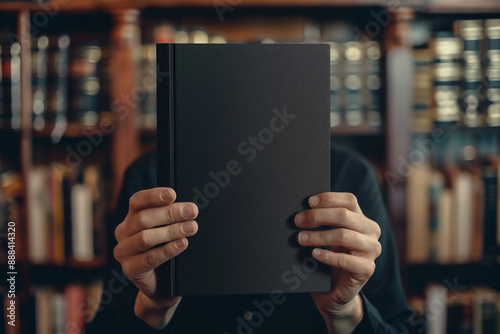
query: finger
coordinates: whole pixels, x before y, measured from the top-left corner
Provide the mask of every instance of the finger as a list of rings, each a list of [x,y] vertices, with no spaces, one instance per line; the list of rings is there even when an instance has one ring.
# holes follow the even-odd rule
[[[337,268],[355,275],[358,275],[363,278],[366,279],[370,278],[374,272],[375,268],[375,264],[374,261],[356,256],[348,254],[342,253],[336,253],[325,249],[315,248],[312,253],[313,257],[319,261],[331,267]]]
[[[117,246],[120,250],[119,254],[122,256],[130,256],[144,252],[160,244],[186,237],[196,234],[199,225],[194,221],[188,221],[186,222],[176,223],[156,228],[152,228],[143,230],[134,235]]]
[[[194,219],[198,214],[198,209],[194,203],[188,203],[178,202],[162,207],[145,209],[130,216],[128,216],[125,222],[127,233],[132,236],[142,230],[149,229],[153,227]]]
[[[131,196],[129,202],[129,213],[134,213],[147,208],[163,206],[170,204],[174,202],[176,198],[176,194],[174,190],[170,188],[154,188],[140,191]]]
[[[145,273],[156,268],[165,262],[173,258],[184,251],[188,245],[188,240],[185,238],[181,238],[174,241],[163,244],[145,252],[128,258],[126,262],[122,266],[125,275],[131,279],[140,278]]]
[[[364,215],[357,213],[345,208],[315,208],[299,212],[295,217],[295,222],[298,227],[303,228],[312,228],[320,226],[332,226],[343,227],[367,234],[376,234],[378,228],[378,224],[365,217]]]
[[[373,238],[352,230],[344,228],[337,229],[316,231],[302,231],[298,234],[297,239],[298,243],[303,246],[332,246],[332,250],[336,247],[340,247],[370,255],[370,258],[374,259],[380,255],[381,249],[380,243]]]
[[[331,192],[326,192],[311,196],[308,201],[311,208],[327,208],[342,207],[358,213],[362,213],[361,209],[359,206],[356,196],[351,193]]]

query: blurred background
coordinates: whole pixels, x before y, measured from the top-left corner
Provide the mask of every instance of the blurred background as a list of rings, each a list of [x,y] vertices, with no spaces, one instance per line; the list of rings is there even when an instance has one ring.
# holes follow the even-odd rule
[[[103,295],[101,278],[105,272],[114,230],[111,218],[126,167],[141,154],[156,147],[156,64],[155,43],[329,43],[331,52],[331,142],[350,147],[369,160],[376,169],[397,242],[404,291],[415,313],[413,320],[419,333],[500,333],[500,266],[499,261],[500,221],[498,185],[500,143],[500,2],[496,0],[465,2],[446,0],[396,0],[391,2],[376,0],[145,0],[51,0],[47,2],[0,1],[0,195],[1,275],[11,270],[7,260],[14,241],[6,232],[15,223],[16,278],[16,328],[7,324],[8,283],[2,278],[0,285],[2,300],[0,330],[9,333],[83,333],[84,323],[91,320]]]

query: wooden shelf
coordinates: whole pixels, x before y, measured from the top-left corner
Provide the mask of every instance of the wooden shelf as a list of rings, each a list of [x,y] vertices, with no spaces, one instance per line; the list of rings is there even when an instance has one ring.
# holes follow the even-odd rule
[[[214,8],[214,1],[210,0],[146,0],[142,1],[122,0],[69,0],[63,4],[56,0],[50,0],[44,3],[22,2],[0,2],[0,11],[8,11],[12,12],[24,10],[54,12],[103,11],[119,9],[141,9],[151,7],[197,7]],[[383,1],[377,0],[279,0],[244,0],[238,5],[234,5],[234,7],[240,6],[245,7],[278,7],[285,6],[289,7],[322,6],[378,6],[383,5]]]
[[[500,264],[488,265],[478,263],[456,264],[423,263],[421,264],[409,264],[409,290],[411,294],[423,294],[428,283],[437,283],[452,286],[456,284],[463,285],[469,287],[481,285],[489,286],[496,289],[500,289],[500,280],[497,279],[500,277]]]
[[[44,11],[48,13],[60,13],[58,12],[70,13],[104,11],[110,11],[122,9],[134,9],[184,7],[214,8],[214,2],[211,0],[146,0],[142,1],[122,0],[69,0],[63,4],[56,0],[50,0],[44,3],[26,2],[0,2],[0,12],[15,12],[24,10],[37,11]],[[483,0],[472,2],[444,0],[436,0],[428,2],[421,0],[414,0],[407,3],[401,1],[400,6],[410,7],[420,12],[443,13],[488,13],[500,11],[500,2],[496,0]],[[239,4],[232,7],[312,7],[316,6],[333,7],[345,6],[349,7],[372,6],[387,6],[387,2],[382,0],[267,0],[244,0]]]
[[[379,135],[383,134],[382,127],[380,126],[373,126],[365,123],[359,126],[354,126],[342,125],[335,127],[331,128],[331,136],[335,137],[346,136],[362,136]]]
[[[29,272],[31,282],[36,285],[42,285],[63,286],[69,283],[89,283],[98,279],[104,275],[106,268],[103,264],[96,265],[82,266],[69,266],[47,265],[30,265]]]

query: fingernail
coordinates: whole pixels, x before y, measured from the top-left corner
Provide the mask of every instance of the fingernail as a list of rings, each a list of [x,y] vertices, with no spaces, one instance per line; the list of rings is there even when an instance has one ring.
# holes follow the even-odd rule
[[[180,238],[182,239],[177,239],[179,240],[175,241],[175,244],[176,248],[180,248],[179,249],[184,247],[185,245],[185,241],[187,241],[183,238]]]
[[[295,216],[295,223],[298,225],[300,225],[304,223],[306,219],[305,215],[301,213],[300,213]]]
[[[193,218],[194,214],[194,210],[192,206],[191,205],[187,205],[183,207],[182,212],[182,216],[185,218]]]
[[[311,198],[310,196],[309,203],[312,208],[313,207],[319,204],[320,200],[319,196],[312,196]]]
[[[321,254],[321,250],[316,248],[317,249],[314,249],[312,253],[313,255],[314,256],[319,257]]]
[[[190,233],[194,232],[195,228],[195,223],[193,222],[187,222],[189,223],[184,223],[181,227],[181,228],[184,233]]]
[[[299,235],[299,243],[307,242],[309,239],[309,234],[306,232],[300,232]]]
[[[160,197],[163,202],[168,202],[171,197],[170,191],[166,190],[165,190],[160,193]]]

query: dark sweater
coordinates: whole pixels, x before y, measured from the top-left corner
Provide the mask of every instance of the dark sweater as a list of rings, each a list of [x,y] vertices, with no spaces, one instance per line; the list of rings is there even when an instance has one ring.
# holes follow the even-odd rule
[[[87,333],[210,333],[233,334],[268,333],[327,333],[325,324],[310,294],[286,294],[282,304],[274,304],[272,312],[270,307],[262,309],[262,305],[269,305],[270,295],[256,295],[183,297],[169,325],[162,330],[155,330],[148,326],[134,315],[133,308],[138,289],[124,276],[119,263],[113,258],[112,252],[117,241],[110,237],[109,254],[109,269],[104,280],[104,290],[101,306],[94,320],[87,328]],[[361,292],[363,304],[364,318],[354,333],[410,333],[410,320],[411,313],[406,302],[401,285],[395,243],[373,168],[364,160],[352,152],[342,148],[332,147],[331,190],[335,192],[349,192],[355,195],[364,214],[379,224],[382,231],[380,241],[383,251],[376,261],[376,270]],[[129,196],[140,190],[156,187],[156,152],[151,152],[138,159],[126,171],[117,207],[115,223],[109,226],[108,235],[113,236],[114,228],[127,216]],[[253,313],[253,317],[247,316]]]

